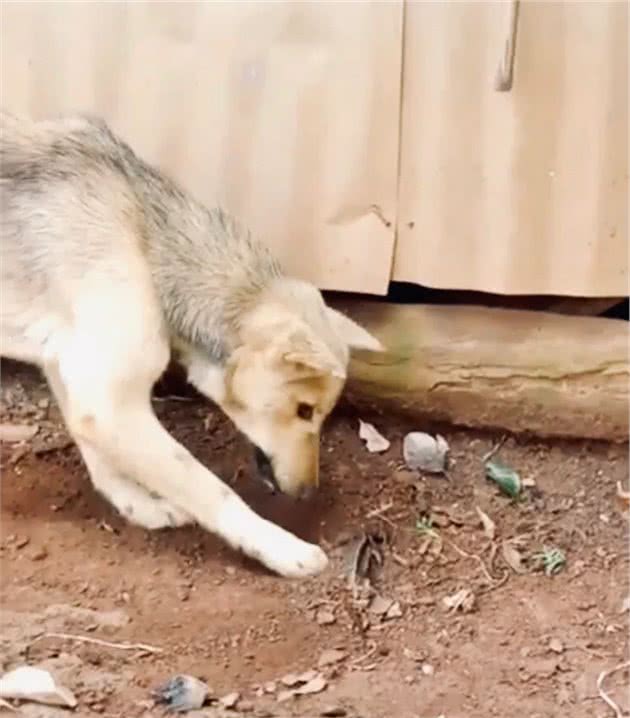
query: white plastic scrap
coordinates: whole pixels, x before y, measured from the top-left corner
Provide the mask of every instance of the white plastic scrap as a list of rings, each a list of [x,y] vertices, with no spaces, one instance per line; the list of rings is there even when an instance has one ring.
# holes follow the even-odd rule
[[[363,421],[359,419],[359,438],[365,441],[367,450],[371,453],[380,453],[386,451],[390,446],[390,441],[380,434],[376,428],[371,424]]]
[[[438,435],[435,438],[424,432],[411,432],[405,436],[403,443],[403,458],[408,468],[414,470],[420,470],[435,473],[444,473],[446,466],[446,458],[449,450],[449,446],[447,442],[442,436]]]
[[[55,706],[61,706],[73,708],[77,706],[77,700],[70,690],[58,684],[49,672],[43,669],[29,666],[22,666],[3,675],[0,679],[0,698],[35,702]]]

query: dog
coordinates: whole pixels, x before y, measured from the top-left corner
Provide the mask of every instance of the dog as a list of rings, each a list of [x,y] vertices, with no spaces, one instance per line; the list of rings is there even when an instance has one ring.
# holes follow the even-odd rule
[[[192,385],[217,404],[255,447],[260,467],[279,490],[298,499],[309,495],[318,487],[320,430],[343,389],[351,350],[382,351],[379,341],[351,319],[327,306],[315,285],[285,275],[268,249],[226,211],[206,208],[157,169],[144,162],[98,117],[74,115],[33,122],[2,111],[0,115],[1,277],[0,328],[1,356],[38,365],[45,375],[95,487],[128,521],[151,530],[197,523],[283,577],[303,577],[320,573],[329,561],[320,547],[302,540],[261,517],[162,428],[151,408],[151,390],[172,357],[182,364]]]

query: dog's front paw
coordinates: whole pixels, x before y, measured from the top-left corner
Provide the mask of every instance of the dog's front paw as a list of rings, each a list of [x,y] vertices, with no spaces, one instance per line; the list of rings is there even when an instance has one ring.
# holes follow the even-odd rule
[[[291,542],[286,541],[276,545],[274,555],[263,559],[267,566],[282,576],[289,578],[303,578],[321,573],[328,566],[328,558],[322,549],[318,546],[293,537]]]

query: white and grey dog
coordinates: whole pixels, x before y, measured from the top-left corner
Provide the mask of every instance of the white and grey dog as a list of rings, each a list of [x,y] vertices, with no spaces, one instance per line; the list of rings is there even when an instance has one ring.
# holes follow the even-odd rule
[[[129,521],[151,529],[196,522],[281,575],[299,577],[317,573],[328,564],[324,551],[256,515],[236,494],[190,454],[158,422],[150,403],[151,389],[173,355],[185,366],[190,382],[219,405],[255,446],[280,490],[299,498],[318,485],[320,429],[342,390],[351,348],[380,351],[379,342],[347,317],[326,306],[319,291],[309,283],[285,277],[268,250],[223,211],[207,209],[142,160],[99,119],[75,116],[36,122],[1,113],[0,168],[1,212],[1,289],[0,322],[2,356],[36,364],[44,371],[95,486]]]

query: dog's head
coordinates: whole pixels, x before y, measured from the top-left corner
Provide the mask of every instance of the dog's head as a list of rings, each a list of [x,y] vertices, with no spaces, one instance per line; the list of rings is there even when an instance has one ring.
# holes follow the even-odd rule
[[[241,344],[230,358],[223,378],[224,392],[220,406],[255,446],[259,470],[268,483],[293,497],[307,497],[319,484],[319,447],[322,424],[336,403],[345,382],[350,350],[383,351],[380,342],[349,318],[324,304],[320,291],[305,283],[285,280],[282,285],[263,297],[244,319],[241,329]]]

